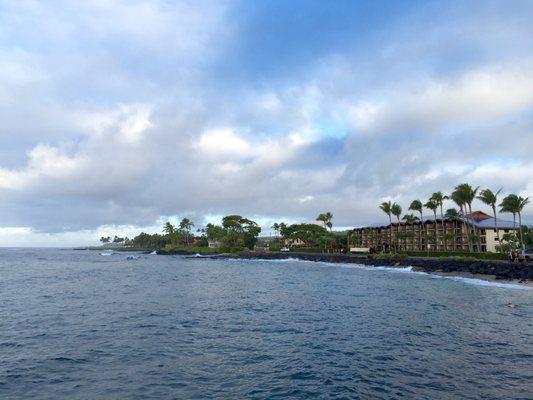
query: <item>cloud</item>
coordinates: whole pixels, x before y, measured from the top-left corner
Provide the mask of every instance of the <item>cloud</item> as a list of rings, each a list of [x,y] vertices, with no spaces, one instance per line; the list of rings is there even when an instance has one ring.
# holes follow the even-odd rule
[[[91,241],[114,230],[132,235],[143,230],[159,231],[158,224],[169,218],[191,216],[198,226],[226,213],[240,213],[270,224],[275,220],[310,221],[321,211],[333,211],[335,225],[348,226],[381,221],[377,204],[386,197],[407,205],[413,198],[426,198],[435,190],[448,191],[463,181],[533,197],[533,175],[530,150],[533,146],[533,67],[530,17],[533,8],[526,4],[488,7],[480,4],[394,8],[382,15],[373,7],[327,5],[271,3],[272,8],[232,2],[94,1],[83,3],[4,2],[0,7],[0,214],[3,228],[0,244],[76,242]],[[528,206],[523,219],[533,222],[533,211]],[[331,24],[316,16],[328,14],[335,20]]]

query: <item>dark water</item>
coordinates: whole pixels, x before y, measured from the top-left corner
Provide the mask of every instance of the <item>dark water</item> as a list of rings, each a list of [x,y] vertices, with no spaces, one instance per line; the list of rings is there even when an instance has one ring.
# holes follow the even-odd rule
[[[533,397],[533,290],[480,285],[465,281],[413,273],[293,261],[278,262],[211,260],[151,255],[128,261],[125,254],[105,256],[85,251],[0,249],[0,399],[110,399],[125,398],[156,399],[255,398],[259,399],[318,398],[500,399]],[[503,306],[509,299],[520,305],[514,310]]]

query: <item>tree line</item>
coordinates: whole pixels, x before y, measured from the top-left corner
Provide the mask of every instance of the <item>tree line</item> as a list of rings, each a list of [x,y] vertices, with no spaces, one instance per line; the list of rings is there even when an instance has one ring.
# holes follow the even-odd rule
[[[446,195],[439,191],[432,194],[426,202],[416,199],[411,202],[408,208],[409,211],[416,212],[419,216],[412,213],[403,215],[402,220],[409,224],[413,224],[417,221],[423,221],[425,209],[429,210],[433,216],[435,227],[437,227],[437,212],[439,212],[444,233],[444,219],[460,221],[464,226],[467,236],[468,251],[473,251],[474,245],[478,245],[477,249],[479,250],[480,236],[475,225],[471,223],[472,229],[467,226],[472,212],[472,203],[477,200],[490,207],[494,218],[494,228],[496,232],[498,241],[503,250],[503,242],[510,246],[517,241],[523,250],[525,243],[521,216],[524,208],[530,201],[528,196],[524,198],[515,194],[509,194],[498,202],[502,189],[495,191],[487,188],[480,191],[480,187],[473,188],[470,184],[464,183],[455,187],[451,195]],[[498,206],[500,213],[509,213],[513,215],[513,223],[515,230],[504,237],[500,237],[497,220],[498,216]],[[379,204],[379,208],[388,216],[391,227],[393,215],[399,224],[402,213],[402,208],[399,204],[390,201]],[[451,200],[458,208],[452,207],[443,212],[443,208],[445,200]],[[433,242],[437,247],[437,228],[433,236],[425,235],[428,242]],[[448,241],[454,238],[455,234],[444,234],[445,248]],[[389,243],[394,244],[392,227],[389,232],[390,236]],[[516,219],[518,215],[519,237],[516,237]],[[419,237],[423,237],[425,232],[421,231],[426,228],[421,223]]]
[[[222,218],[221,225],[208,223],[205,227],[196,230],[196,235],[193,229],[196,225],[188,218],[183,218],[177,226],[173,225],[170,221],[165,222],[161,233],[151,234],[143,232],[127,242],[123,241],[126,244],[134,248],[141,249],[159,249],[167,247],[175,248],[196,246],[201,247],[205,247],[209,245],[209,241],[213,241],[219,247],[226,248],[231,251],[246,248],[253,249],[261,229],[255,221],[238,215],[230,215]],[[101,238],[102,243],[108,243],[108,238]]]

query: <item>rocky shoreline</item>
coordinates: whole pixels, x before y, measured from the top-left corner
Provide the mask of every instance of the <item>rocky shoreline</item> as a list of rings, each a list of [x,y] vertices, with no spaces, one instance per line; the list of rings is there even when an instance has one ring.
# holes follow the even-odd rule
[[[301,253],[293,252],[289,253],[247,252],[236,254],[222,254],[210,256],[214,258],[261,259],[270,260],[294,258],[309,261],[336,263],[351,263],[369,266],[379,266],[402,267],[412,266],[414,270],[430,273],[439,273],[463,275],[468,274],[475,276],[491,276],[498,280],[515,280],[525,283],[533,280],[533,264],[517,263],[495,260],[461,260],[418,257],[394,257],[377,259],[370,256],[345,254]]]

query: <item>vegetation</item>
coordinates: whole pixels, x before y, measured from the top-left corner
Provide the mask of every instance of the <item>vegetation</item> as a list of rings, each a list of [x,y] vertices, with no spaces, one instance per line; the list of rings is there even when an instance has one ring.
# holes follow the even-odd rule
[[[407,259],[408,256],[406,254],[396,253],[379,253],[375,254],[372,254],[371,257],[372,258],[376,260],[403,260]]]
[[[150,234],[143,232],[131,240],[127,238],[122,238],[115,236],[114,243],[124,243],[128,249],[147,250],[163,250],[169,252],[211,253],[218,252],[230,252],[241,251],[246,248],[253,249],[261,229],[256,222],[238,215],[231,215],[223,218],[221,225],[208,224],[205,228],[199,229],[200,236],[196,236],[191,232],[195,224],[189,219],[184,217],[176,228],[169,220],[163,225],[162,234]],[[107,244],[111,241],[110,237],[102,237],[100,241]],[[209,248],[209,241],[215,242],[213,248]]]
[[[390,226],[391,224],[391,228],[389,234],[390,234],[389,243],[392,244],[392,217],[391,219],[392,211],[392,206],[391,201],[387,201],[389,202],[383,202],[379,207],[384,213],[388,215]],[[391,251],[390,247],[389,246],[389,251]]]
[[[421,255],[441,257],[457,256],[462,257],[470,256],[473,250],[480,252],[481,236],[475,227],[466,224],[467,216],[472,210],[472,202],[477,199],[492,209],[498,242],[497,250],[502,253],[533,246],[533,230],[522,226],[522,212],[530,200],[511,193],[497,205],[502,188],[494,192],[489,189],[479,191],[479,187],[474,188],[466,182],[455,187],[454,191],[448,196],[438,190],[424,203],[417,198],[409,204],[409,211],[416,212],[419,216],[412,213],[402,215],[402,208],[399,204],[389,201],[381,203],[378,208],[388,216],[390,226],[388,241],[380,233],[369,230],[364,232],[369,238],[371,243],[363,242],[363,235],[350,235],[350,244],[357,246],[377,247],[382,245],[384,240],[388,243],[388,257],[403,255]],[[239,215],[230,215],[222,218],[221,224],[208,224],[196,231],[200,234],[195,235],[192,230],[195,225],[189,218],[183,218],[176,227],[169,221],[165,222],[162,228],[162,233],[150,234],[143,232],[131,240],[117,236],[101,236],[100,241],[104,244],[111,243],[124,244],[126,249],[180,251],[204,253],[241,251],[245,249],[254,249],[261,229],[256,222]],[[316,220],[323,224],[305,223],[287,225],[282,222],[276,222],[271,226],[275,234],[274,239],[262,238],[261,245],[275,251],[287,246],[292,251],[316,252],[321,251],[340,251],[348,247],[348,232],[333,232],[333,215],[330,211],[318,214]],[[518,238],[515,231],[500,236],[497,221],[497,206],[500,207],[499,213],[512,213],[515,228],[517,217],[520,229]],[[457,238],[455,225],[451,233],[446,231],[444,220],[451,220],[464,225],[462,230],[467,237],[465,242],[462,232]],[[429,225],[434,224],[435,230],[429,234],[424,219],[424,207],[433,213],[433,221],[428,221]],[[418,224],[418,251],[407,251],[408,246],[416,235],[415,224]],[[448,251],[450,242],[452,250],[456,247],[455,242],[467,247],[469,251]],[[449,207],[444,213],[444,203],[447,199],[453,201],[459,209]],[[442,232],[439,239],[437,212],[441,212]],[[411,230],[400,229],[402,220],[406,223],[402,226],[412,226]],[[392,221],[394,215],[398,227],[394,229]],[[495,258],[477,254],[476,258]]]
[[[498,229],[497,222],[497,214],[496,210],[497,198],[502,190],[501,187],[495,194],[489,189],[485,189],[481,191],[477,198],[487,205],[490,206],[493,212],[494,221],[494,225],[497,235],[498,242],[501,242],[501,240]]]
[[[416,217],[412,214],[405,214],[402,219],[409,225],[414,225],[417,220],[423,222],[423,208],[429,209],[433,214],[433,220],[435,227],[434,236],[427,235],[426,223],[419,223],[418,248],[425,247],[429,255],[431,245],[434,251],[447,251],[451,242],[453,251],[457,239],[455,231],[446,233],[445,220],[459,221],[462,225],[462,231],[466,233],[466,241],[460,240],[459,243],[466,245],[469,252],[475,251],[481,252],[481,237],[475,224],[468,224],[468,215],[472,213],[472,203],[477,199],[491,208],[494,219],[494,227],[499,245],[496,251],[505,252],[517,247],[517,240],[521,249],[531,246],[529,229],[522,225],[521,216],[523,209],[530,201],[528,197],[523,198],[514,194],[507,195],[499,205],[501,213],[513,213],[514,228],[516,228],[516,219],[518,215],[519,232],[520,238],[516,238],[516,232],[511,233],[504,237],[500,237],[498,223],[497,204],[502,188],[495,192],[489,189],[479,190],[479,186],[474,188],[467,182],[456,186],[449,196],[439,191],[432,194],[428,200],[424,203],[418,199],[413,200],[409,206],[409,210],[419,213],[420,217]],[[396,216],[399,223],[399,209],[401,214],[401,207],[395,203],[388,202],[380,203],[379,208],[388,216],[390,225],[389,234],[389,253],[403,239],[414,236],[414,232],[400,232],[399,227],[394,235],[396,243],[393,239],[392,215]],[[438,228],[437,211],[440,211],[440,216],[442,227],[442,242],[438,243]],[[444,214],[444,204],[445,200],[452,200],[460,209],[448,208]],[[375,236],[370,232],[371,240],[374,243]],[[356,241],[362,242],[362,238],[355,238]],[[405,250],[407,242],[405,240],[405,245],[400,247]],[[458,239],[463,239],[461,234]]]
[[[324,222],[323,223],[326,229],[330,228],[329,229],[331,233],[332,229],[332,222],[333,216],[331,212],[327,212],[325,213],[321,213],[316,219],[316,221]]]
[[[399,253],[408,256],[419,257],[430,256],[428,257],[446,258],[468,258],[469,260],[476,259],[486,259],[503,260],[507,260],[507,254],[499,253],[492,253],[488,252],[484,253],[473,253],[457,251],[432,251],[428,252],[422,251],[402,251]]]
[[[529,197],[523,198],[514,194],[510,194],[504,198],[500,206],[501,207],[500,212],[505,212],[513,214],[513,223],[516,228],[516,214],[519,218],[520,248],[525,250],[525,246],[523,230],[521,219],[521,215],[523,208],[530,202]]]

